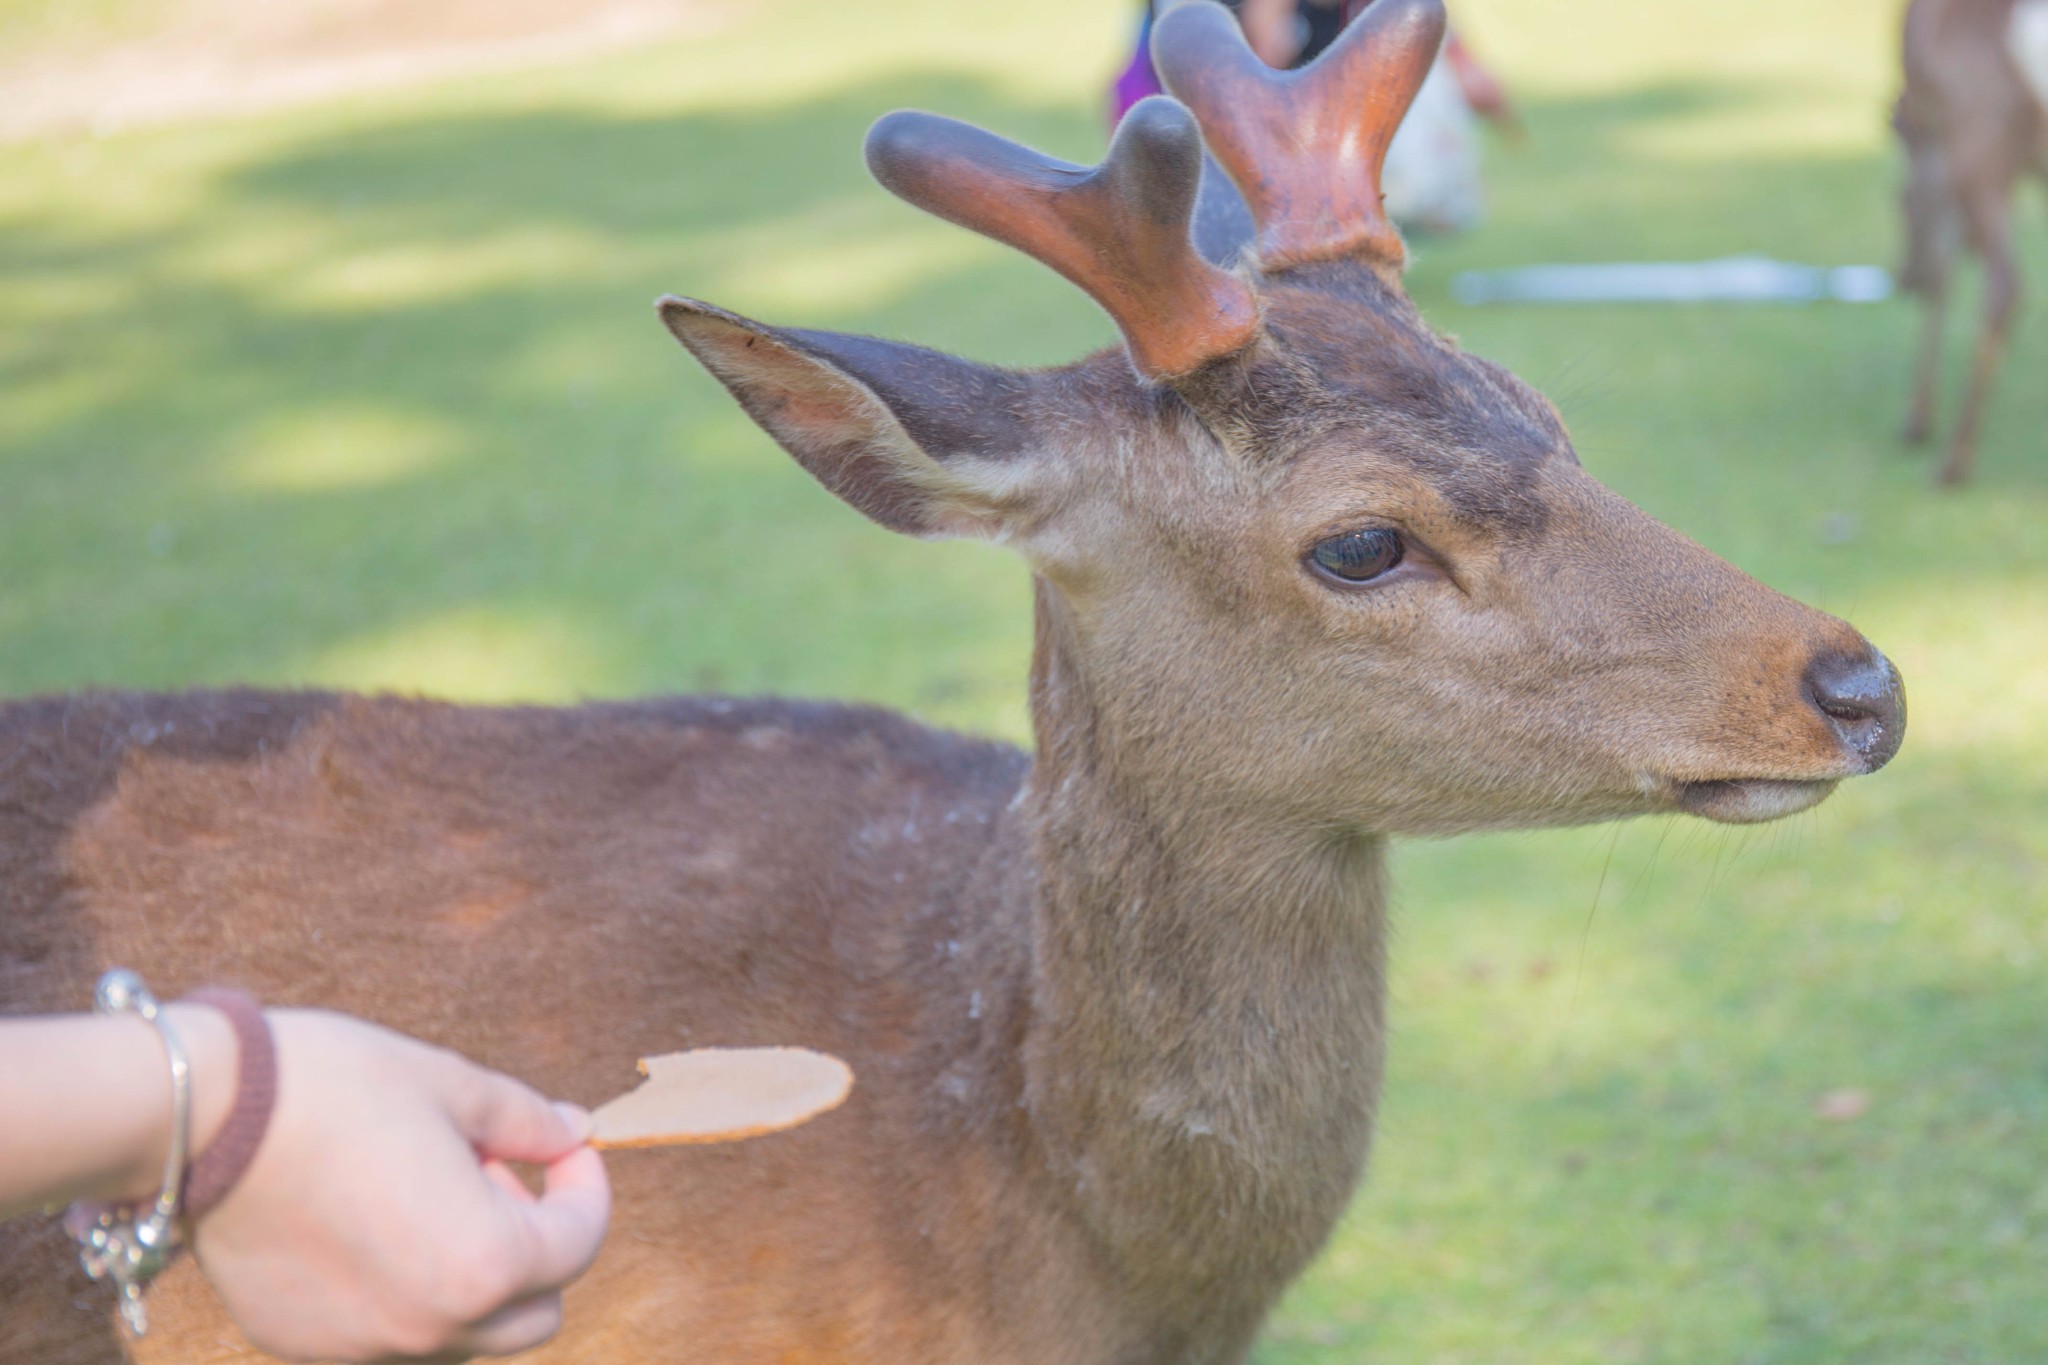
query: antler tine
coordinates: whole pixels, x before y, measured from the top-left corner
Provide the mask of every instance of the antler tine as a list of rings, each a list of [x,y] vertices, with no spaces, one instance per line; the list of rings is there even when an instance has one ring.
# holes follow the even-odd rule
[[[1203,158],[1199,129],[1187,109],[1172,99],[1153,96],[1135,105],[1119,125],[1104,163],[1094,169],[1060,161],[966,124],[927,113],[903,110],[883,117],[869,133],[865,151],[872,174],[893,193],[926,211],[1015,247],[1056,270],[1093,297],[1118,325],[1135,368],[1150,379],[1175,379],[1242,348],[1256,333],[1258,322],[1253,294],[1243,281],[1203,260],[1189,240]]]
[[[1380,178],[1387,148],[1438,52],[1446,27],[1442,0],[1373,0],[1318,60],[1295,72],[1271,69],[1249,49],[1234,17],[1214,0],[1190,0],[1169,10],[1154,27],[1153,60],[1167,88],[1195,111],[1211,150],[1243,193],[1257,222],[1259,263],[1266,270],[1356,256],[1398,272],[1406,259],[1401,237],[1383,210]]]

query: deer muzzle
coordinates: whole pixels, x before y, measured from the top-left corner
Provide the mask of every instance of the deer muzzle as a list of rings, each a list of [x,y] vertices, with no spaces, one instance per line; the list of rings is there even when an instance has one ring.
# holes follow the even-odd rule
[[[1878,651],[1866,644],[1860,651],[1828,650],[1814,656],[1803,677],[1805,698],[1856,770],[1843,776],[1873,773],[1896,755],[1904,736],[1906,712],[1903,684],[1897,669]],[[1755,823],[1777,819],[1810,808],[1829,796],[1843,777],[1833,776],[1812,779],[1732,778],[1679,783],[1675,793],[1678,806],[1687,812],[1723,823]]]
[[[1808,697],[1844,746],[1862,760],[1866,774],[1880,769],[1896,754],[1903,740],[1906,710],[1902,679],[1890,661],[1873,648],[1858,656],[1833,653],[1819,655],[1809,667],[1805,678]]]

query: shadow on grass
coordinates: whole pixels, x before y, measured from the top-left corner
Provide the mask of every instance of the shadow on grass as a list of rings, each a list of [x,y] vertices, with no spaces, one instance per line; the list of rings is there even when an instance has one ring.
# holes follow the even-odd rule
[[[31,348],[0,363],[0,385],[36,397],[0,419],[12,525],[0,548],[0,573],[15,586],[0,614],[0,667],[10,691],[93,682],[160,683],[295,676],[350,645],[470,611],[561,620],[596,658],[542,682],[555,693],[718,686],[831,692],[945,703],[996,683],[980,652],[1021,672],[1022,586],[994,587],[994,557],[967,547],[902,547],[831,502],[766,442],[660,330],[648,305],[663,289],[682,286],[743,308],[765,294],[790,322],[867,327],[1030,361],[1078,355],[1107,333],[1081,300],[993,250],[903,262],[933,229],[868,183],[858,152],[865,125],[894,102],[961,110],[1042,139],[1091,135],[1085,121],[1014,104],[970,83],[938,78],[859,89],[788,109],[634,121],[568,114],[430,120],[312,145],[224,176],[189,215],[128,238],[97,239],[64,222],[13,222],[0,242],[0,276],[63,295]],[[939,596],[904,610],[938,555],[1009,605],[1007,620]],[[259,253],[313,226],[254,278],[221,267],[210,239],[240,237]],[[364,428],[429,453],[395,460],[376,448],[320,454],[323,428]],[[855,240],[871,243],[876,273],[832,263]],[[466,278],[506,242],[504,268]]]
[[[697,681],[728,640],[700,629],[686,659],[598,625],[651,577],[687,597],[711,581],[773,603],[826,596],[818,630],[856,606],[806,565],[794,574],[748,550],[762,541],[861,542],[854,559],[880,573],[896,557],[771,458],[724,459],[748,443],[713,388],[670,355],[643,310],[660,288],[683,283],[717,296],[720,278],[809,261],[824,303],[789,320],[906,334],[999,359],[1045,362],[1076,353],[1106,333],[1079,300],[1032,265],[987,252],[958,269],[908,269],[879,292],[833,274],[835,246],[927,232],[865,180],[856,148],[869,120],[901,103],[943,109],[1075,154],[1098,138],[1082,114],[1023,105],[974,82],[929,76],[852,88],[800,106],[633,121],[562,112],[424,119],[374,128],[233,170],[183,219],[134,237],[95,242],[64,222],[13,223],[0,249],[0,269],[13,279],[71,279],[108,297],[105,309],[71,313],[0,374],[8,386],[76,384],[77,398],[10,443],[9,482],[38,518],[2,552],[17,583],[69,561],[62,591],[87,611],[15,611],[3,632],[17,658],[49,660],[8,680],[18,687],[135,676],[132,665],[66,667],[98,652],[77,635],[116,625],[92,607],[127,597],[156,617],[203,585],[228,618],[196,655],[152,639],[147,678],[273,676],[305,665],[319,644],[486,602],[548,610],[584,622],[626,689]],[[1648,377],[1670,391],[1586,402],[1588,459],[1657,511],[1666,484],[1684,507],[1726,508],[1733,499],[1827,515],[1812,487],[1904,469],[1886,430],[1911,326],[1903,310],[1472,313],[1436,306],[1479,349],[1503,354],[1540,382],[1568,349],[1612,345],[1674,360]],[[1429,308],[1448,271],[1474,261],[1684,256],[1763,248],[1793,257],[1866,259],[1883,253],[1886,216],[1842,207],[1885,203],[1887,169],[1873,159],[1798,157],[1647,167],[1614,146],[1619,132],[1745,97],[1715,85],[1677,85],[1532,107],[1533,152],[1497,161],[1494,226],[1465,242],[1423,247],[1414,290]],[[354,407],[431,420],[442,455],[417,474],[295,492],[238,485],[222,454],[261,439],[267,422]],[[393,251],[413,253],[411,298],[351,304],[345,280],[314,306],[291,302],[293,267],[314,273]],[[208,236],[240,225],[257,248],[273,222],[310,234],[269,279],[223,281],[184,264]],[[1767,426],[1782,458],[1768,464],[1724,455],[1631,478],[1626,451],[1746,440]],[[2014,383],[2002,400],[1986,478],[2012,479],[2001,453],[2042,409],[2040,395]],[[555,233],[554,243],[467,284],[466,261],[505,239]],[[1839,592],[1878,587],[1897,562],[1870,557]],[[291,627],[233,638],[250,614],[292,618]],[[805,688],[829,678],[770,670],[759,682]],[[316,591],[290,589],[304,564],[329,566]],[[693,630],[693,621],[654,608],[655,633]],[[723,570],[751,558],[748,580],[735,586]],[[2041,470],[2016,471],[2037,501]]]
[[[853,87],[801,105],[634,120],[571,112],[425,117],[304,143],[222,174],[187,211],[130,236],[97,237],[74,221],[15,221],[0,242],[0,274],[55,296],[35,343],[0,361],[0,384],[31,399],[4,419],[8,486],[21,517],[0,552],[0,571],[23,589],[0,614],[8,688],[303,676],[463,613],[547,617],[587,656],[544,686],[556,693],[721,685],[924,698],[914,680],[928,664],[976,695],[1019,658],[1021,627],[922,590],[937,554],[1015,613],[1021,598],[972,552],[890,544],[810,488],[663,339],[645,311],[654,293],[681,286],[744,309],[759,295],[778,319],[896,334],[998,360],[1047,364],[1107,338],[1088,304],[1037,267],[920,219],[867,182],[857,146],[873,116],[904,103],[945,110],[1076,156],[1101,140],[1086,112],[1036,107],[972,81],[927,75]],[[1474,312],[1439,304],[1448,272],[1478,262],[1707,255],[1752,248],[1825,261],[1885,255],[1889,170],[1876,158],[1791,157],[1647,166],[1620,135],[1752,97],[1737,89],[1691,83],[1532,106],[1530,153],[1496,157],[1494,224],[1466,241],[1422,245],[1414,293],[1474,346],[1563,391],[1590,464],[1629,494],[1790,590],[1842,602],[1921,568],[1900,556],[1838,553],[1815,533],[1845,517],[1881,535],[1900,514],[1946,527],[1975,514],[1982,492],[1935,504],[1889,436],[1912,323],[1907,309]],[[2016,453],[2048,419],[2041,392],[2015,381],[2000,398],[1985,482],[2036,515],[2048,474]],[[324,429],[329,446],[377,439],[432,448],[431,459],[329,449],[314,476],[288,472]],[[858,638],[904,592],[926,599],[887,629],[929,627],[885,656]],[[1951,544],[1946,571],[2007,573],[1994,537]],[[752,626],[760,610],[791,613],[785,652]],[[273,264],[247,272],[222,259],[238,240]],[[2040,346],[2023,338],[2012,373],[2040,365]]]

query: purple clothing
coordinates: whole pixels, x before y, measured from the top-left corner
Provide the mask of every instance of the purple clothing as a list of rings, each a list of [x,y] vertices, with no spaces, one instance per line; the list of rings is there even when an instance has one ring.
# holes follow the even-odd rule
[[[1135,49],[1129,63],[1113,84],[1111,95],[1111,122],[1113,127],[1136,102],[1151,95],[1165,93],[1150,57],[1149,47],[1154,5],[1148,3],[1139,25]],[[1297,67],[1310,63],[1326,49],[1369,0],[1341,0],[1337,3],[1314,3],[1297,6],[1301,45],[1293,65]],[[1223,0],[1234,13],[1238,7],[1234,0]]]
[[[1113,127],[1134,104],[1149,96],[1163,93],[1163,88],[1152,63],[1149,48],[1152,16],[1148,8],[1140,23],[1134,52],[1129,63],[1113,84],[1111,95],[1111,122]]]

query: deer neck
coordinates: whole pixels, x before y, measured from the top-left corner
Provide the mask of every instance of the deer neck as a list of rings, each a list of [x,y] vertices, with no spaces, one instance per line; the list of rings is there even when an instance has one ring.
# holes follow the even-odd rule
[[[1114,741],[1115,719],[1092,697],[1055,603],[1041,585],[1032,697],[1040,750],[1016,814],[1033,845],[1035,965],[1025,1056],[1027,1105],[1057,1187],[1127,1272],[1184,1295],[1210,1323],[1233,1302],[1257,1315],[1321,1244],[1354,1188],[1367,1148],[1382,1059],[1384,854],[1379,838],[1295,827],[1217,802],[1209,792],[1173,792],[1130,766]]]

